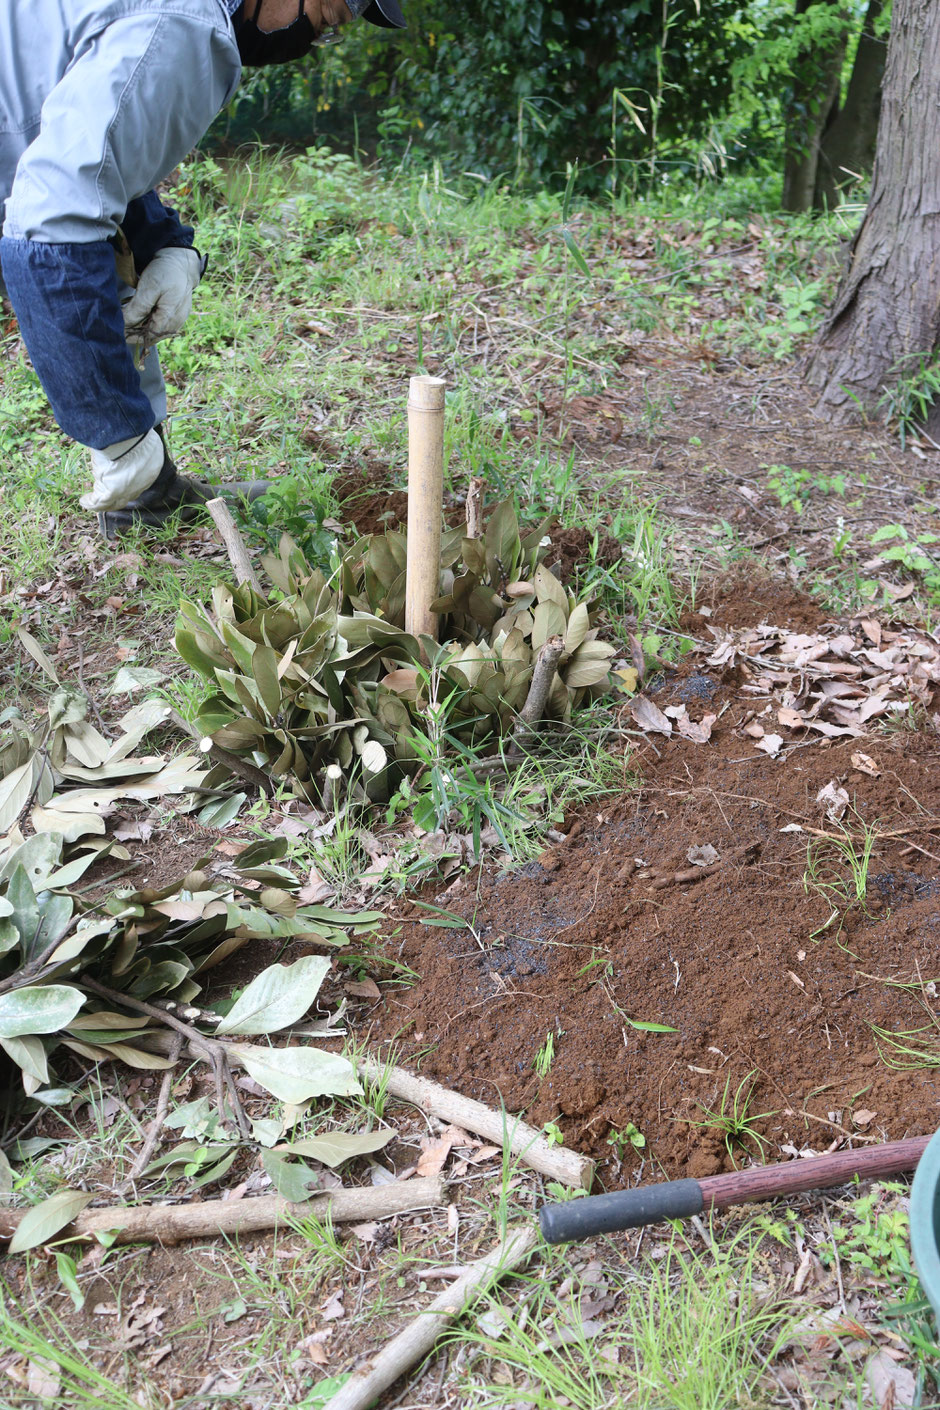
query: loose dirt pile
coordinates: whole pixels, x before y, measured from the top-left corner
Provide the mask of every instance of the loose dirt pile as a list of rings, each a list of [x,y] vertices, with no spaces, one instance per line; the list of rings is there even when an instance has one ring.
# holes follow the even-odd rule
[[[741,667],[703,667],[701,657],[647,690],[661,712],[684,704],[690,721],[716,715],[709,742],[700,745],[678,735],[636,738],[624,762],[643,782],[568,819],[567,839],[519,871],[470,877],[426,900],[466,918],[466,928],[428,926],[429,911],[404,905],[393,950],[422,977],[413,989],[391,994],[374,1017],[373,1036],[396,1040],[403,1062],[467,1094],[560,1127],[567,1145],[605,1159],[600,1177],[608,1187],[642,1178],[704,1176],[753,1158],[771,1160],[825,1149],[833,1142],[877,1140],[931,1131],[938,1123],[940,1068],[896,1069],[885,1064],[893,1051],[872,1027],[940,1040],[933,1016],[933,980],[940,980],[940,838],[940,743],[933,728],[878,727],[864,738],[810,739],[773,759],[744,731],[762,701],[743,691]],[[853,871],[835,842],[849,832],[861,857],[866,826],[876,832],[864,900],[857,901]],[[761,587],[739,584],[733,593],[717,594],[713,619],[728,627],[741,621],[743,592],[753,601]],[[715,1115],[731,1115],[736,1093],[756,1133],[728,1147]],[[802,598],[777,619],[815,629],[820,614]],[[555,1053],[544,1077],[533,1066],[550,1033]],[[644,1147],[610,1140],[632,1124],[647,1139]],[[841,822],[829,813],[841,788],[848,800]],[[831,783],[837,794],[833,804],[816,796]],[[672,1031],[646,1031],[633,1023],[661,1025]]]

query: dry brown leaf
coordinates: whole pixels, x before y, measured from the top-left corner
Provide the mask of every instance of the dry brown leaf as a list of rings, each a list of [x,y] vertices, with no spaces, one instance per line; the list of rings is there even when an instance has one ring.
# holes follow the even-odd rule
[[[782,736],[773,734],[765,734],[756,744],[756,748],[766,753],[772,758],[777,758],[779,755],[784,743]]]
[[[869,1126],[878,1114],[876,1112],[862,1108],[854,1112],[852,1118],[854,1125],[861,1128]]]
[[[347,983],[343,987],[344,993],[353,996],[365,998],[372,1000],[377,1000],[381,997],[379,989],[375,981],[368,977],[364,980]]]
[[[827,819],[832,822],[837,822],[841,820],[849,804],[849,796],[847,791],[837,784],[835,780],[831,780],[817,793],[816,802],[824,804]]]
[[[297,900],[301,905],[317,905],[331,898],[334,894],[334,888],[318,871],[316,867],[311,867],[307,882],[296,894]]]
[[[711,844],[689,846],[686,856],[690,864],[703,867],[712,865],[721,859],[716,848]]]
[[[777,710],[777,720],[779,724],[787,728],[794,729],[803,727],[806,724],[803,716],[799,711],[786,707],[782,707]]]
[[[910,1410],[914,1403],[916,1391],[916,1383],[913,1374],[905,1367],[897,1364],[883,1349],[872,1357],[866,1368],[866,1380],[871,1391],[874,1403],[881,1410],[890,1407],[894,1410]]]
[[[672,723],[659,708],[645,696],[639,695],[630,702],[630,713],[637,724],[646,732],[655,732],[670,736],[672,732]]]
[[[695,722],[685,717],[678,719],[677,728],[680,735],[697,744],[704,744],[711,740],[712,728],[717,718],[717,714],[706,714],[700,722]]]
[[[853,768],[872,777],[879,777],[882,771],[871,756],[861,752],[856,752],[851,755],[851,761]]]

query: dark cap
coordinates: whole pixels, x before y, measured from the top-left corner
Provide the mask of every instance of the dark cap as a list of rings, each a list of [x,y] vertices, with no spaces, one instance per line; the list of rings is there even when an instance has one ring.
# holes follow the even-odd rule
[[[406,28],[406,21],[398,0],[347,0],[348,7],[355,18],[360,16],[373,25],[391,28]]]

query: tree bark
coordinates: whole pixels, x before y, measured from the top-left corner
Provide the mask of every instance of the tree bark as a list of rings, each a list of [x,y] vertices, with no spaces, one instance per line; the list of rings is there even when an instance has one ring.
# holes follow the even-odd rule
[[[792,93],[785,113],[786,133],[782,205],[783,209],[797,214],[812,208],[822,135],[839,100],[842,67],[847,41],[847,32],[843,31],[840,38],[822,49],[808,49],[801,54],[794,76]],[[796,0],[795,14],[798,18],[817,6],[819,0]],[[824,0],[824,3],[841,8],[841,0]]]
[[[820,142],[813,201],[814,210],[833,210],[840,202],[840,188],[855,177],[868,175],[874,164],[886,54],[886,41],[875,34],[875,26],[884,8],[885,0],[870,0],[854,61],[844,106],[833,110]]]
[[[871,198],[864,220],[851,246],[849,261],[830,313],[806,368],[806,380],[820,392],[818,407],[831,418],[848,419],[857,408],[876,416],[885,391],[932,357],[937,348],[940,313],[940,81],[940,7],[935,0],[894,0]]]

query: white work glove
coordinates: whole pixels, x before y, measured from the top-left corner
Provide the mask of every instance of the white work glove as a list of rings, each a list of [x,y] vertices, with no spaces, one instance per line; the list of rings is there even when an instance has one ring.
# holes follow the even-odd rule
[[[91,449],[91,465],[94,485],[91,492],[82,496],[80,502],[83,508],[95,512],[119,509],[137,499],[160,475],[165,459],[164,445],[156,431],[151,429],[142,437],[132,437],[101,450]]]
[[[193,248],[169,247],[158,251],[143,271],[134,294],[123,306],[126,339],[129,343],[149,345],[180,332],[191,310],[193,292],[200,281],[204,266],[202,258]]]

